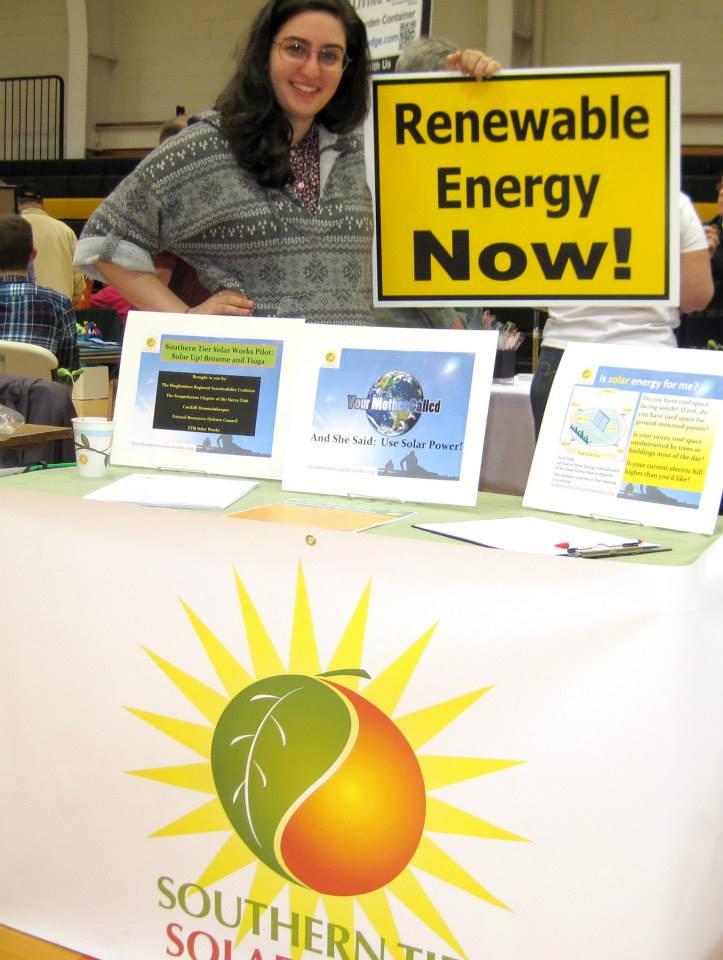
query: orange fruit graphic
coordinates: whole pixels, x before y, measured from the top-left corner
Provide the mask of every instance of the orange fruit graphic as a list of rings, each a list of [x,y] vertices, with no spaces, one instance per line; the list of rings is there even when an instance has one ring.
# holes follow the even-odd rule
[[[387,884],[406,867],[417,848],[423,829],[425,813],[425,789],[417,757],[394,723],[377,708],[360,696],[338,686],[342,696],[350,700],[359,722],[358,735],[350,753],[335,772],[302,802],[289,821],[281,838],[281,855],[290,872],[313,890],[334,895],[356,895],[377,889]]]
[[[338,896],[354,896],[382,888],[404,870],[415,853],[422,834],[426,809],[425,785],[416,755],[392,719],[363,697],[326,679],[297,675],[267,677],[248,686],[229,703],[218,722],[212,743],[212,769],[219,798],[234,829],[259,859],[277,873],[318,892]]]

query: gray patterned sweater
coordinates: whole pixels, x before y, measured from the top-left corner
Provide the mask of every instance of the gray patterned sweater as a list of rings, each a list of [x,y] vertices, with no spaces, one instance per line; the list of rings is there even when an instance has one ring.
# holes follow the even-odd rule
[[[265,189],[238,166],[215,113],[210,111],[150,153],[92,214],[81,235],[75,262],[86,274],[102,278],[92,265],[100,259],[132,269],[153,272],[153,257],[162,251],[172,252],[194,266],[202,283],[213,293],[223,288],[241,290],[255,302],[254,316],[302,316],[313,322],[359,324],[372,323],[372,206],[365,175],[362,134],[338,136],[320,128],[321,194],[319,211],[309,211],[288,188]]]

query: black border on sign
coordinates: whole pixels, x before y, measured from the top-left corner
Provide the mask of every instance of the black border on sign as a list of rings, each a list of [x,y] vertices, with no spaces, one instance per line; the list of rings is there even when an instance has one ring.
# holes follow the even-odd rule
[[[663,77],[665,85],[665,112],[666,116],[664,189],[665,211],[665,271],[664,294],[610,294],[581,297],[580,293],[573,295],[559,295],[551,298],[549,291],[542,294],[489,295],[487,299],[492,303],[503,304],[507,302],[516,304],[549,302],[552,298],[555,302],[578,302],[582,300],[591,303],[615,301],[648,301],[652,303],[667,300],[670,294],[670,207],[668,200],[671,185],[670,181],[671,123],[667,122],[670,116],[671,96],[671,71],[666,69],[636,70],[607,70],[563,71],[536,75],[533,70],[522,74],[504,75],[486,82],[510,82],[533,79],[540,80],[558,80],[562,78],[607,77]],[[380,223],[380,165],[378,144],[379,140],[379,115],[377,100],[378,83],[372,82],[372,91],[374,130],[374,163],[376,190],[373,198],[375,209],[376,271],[376,294],[380,303],[392,304],[401,301],[419,300],[461,305],[467,302],[477,302],[485,298],[485,294],[471,295],[438,296],[430,295],[422,297],[415,293],[392,295],[383,295],[383,280]],[[387,79],[383,83],[411,85],[416,84],[455,82],[478,82],[466,77],[430,77]]]
[[[431,0],[422,0],[422,12],[421,19],[420,36],[428,38],[431,24]]]

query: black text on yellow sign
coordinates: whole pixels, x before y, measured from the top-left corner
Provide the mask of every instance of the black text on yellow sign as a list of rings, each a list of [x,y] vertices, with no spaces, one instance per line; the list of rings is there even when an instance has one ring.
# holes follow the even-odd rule
[[[676,66],[578,72],[506,73],[484,84],[441,75],[373,80],[374,183],[376,211],[376,291],[379,302],[564,302],[570,300],[668,300],[671,296],[671,251],[678,249],[670,230],[672,136],[671,104],[678,101]]]

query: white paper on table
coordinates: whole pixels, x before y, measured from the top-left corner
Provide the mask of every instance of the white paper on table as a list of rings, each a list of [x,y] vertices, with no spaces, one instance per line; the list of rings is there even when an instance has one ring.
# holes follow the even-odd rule
[[[243,497],[259,484],[255,481],[210,477],[131,474],[86,495],[86,498],[108,502],[132,503],[150,506],[205,509],[223,509]]]
[[[568,548],[588,549],[602,545],[617,546],[638,540],[633,537],[623,537],[596,530],[533,517],[498,518],[497,519],[415,524],[415,528],[484,546],[520,552],[564,556]]]

